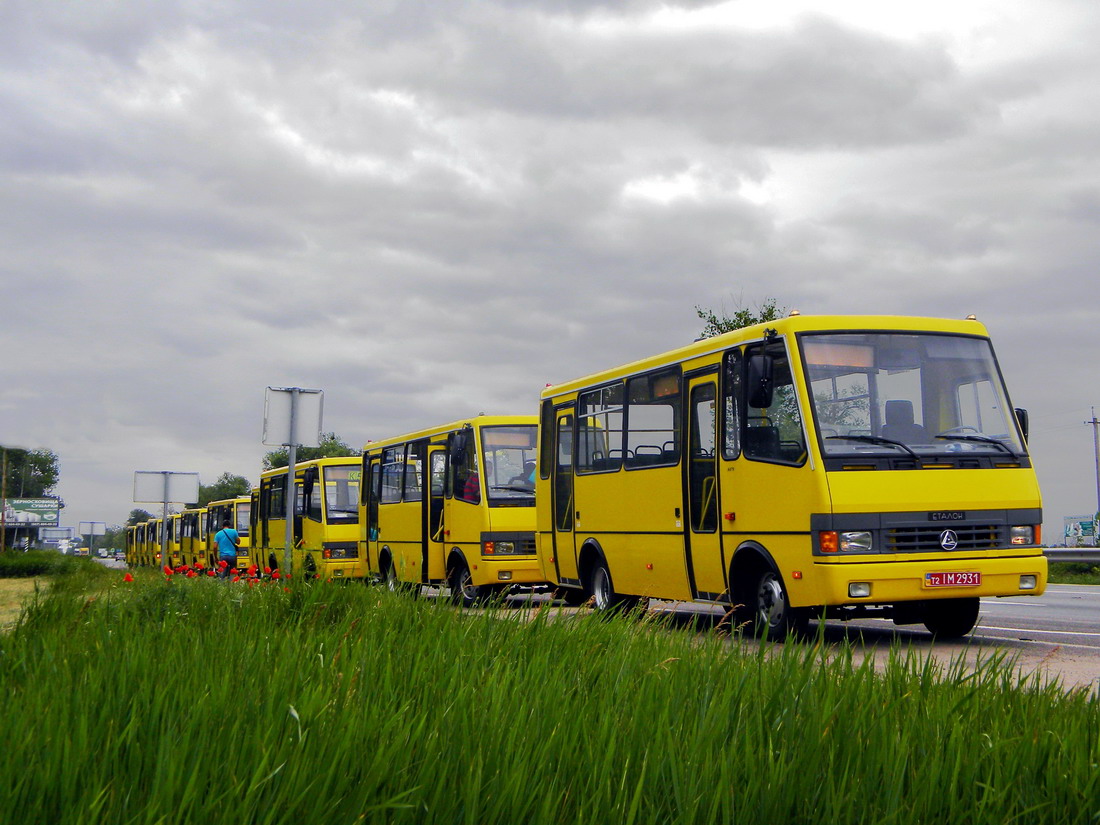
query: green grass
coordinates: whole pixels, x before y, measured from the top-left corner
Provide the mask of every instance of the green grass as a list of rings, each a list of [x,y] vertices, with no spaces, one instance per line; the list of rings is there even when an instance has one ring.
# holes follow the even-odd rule
[[[69,576],[78,572],[91,577],[108,575],[107,568],[87,557],[68,556],[52,550],[32,550],[27,552],[11,550],[0,553],[0,578],[17,578],[41,576]]]
[[[1056,584],[1075,584],[1100,585],[1100,566],[1083,563],[1058,562],[1049,564],[1049,582]]]
[[[764,648],[655,621],[539,612],[528,622],[524,611],[461,612],[429,598],[417,601],[355,584],[250,587],[204,579],[170,581],[148,571],[127,585],[117,581],[96,596],[77,587],[36,597],[13,632],[0,638],[0,689],[8,701],[0,763],[0,820],[60,823],[650,823],[815,822],[920,823],[1093,822],[1100,814],[1100,708],[1094,695],[1012,675],[1011,663],[994,656],[976,668],[931,665],[896,650],[882,673],[839,648],[827,654],[813,641]]]

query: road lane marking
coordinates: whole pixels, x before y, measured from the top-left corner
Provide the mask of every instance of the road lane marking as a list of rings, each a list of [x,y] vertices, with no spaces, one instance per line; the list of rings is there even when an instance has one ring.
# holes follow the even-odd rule
[[[995,630],[1008,632],[1033,634],[1033,633],[1054,635],[1073,636],[1100,637],[1100,632],[1053,630],[1012,627],[1003,627],[978,624],[978,630]]]

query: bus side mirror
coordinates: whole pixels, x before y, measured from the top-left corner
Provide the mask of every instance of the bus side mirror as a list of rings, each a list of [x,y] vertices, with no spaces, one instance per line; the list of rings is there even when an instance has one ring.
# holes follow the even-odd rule
[[[1026,445],[1029,435],[1029,415],[1026,409],[1020,408],[1016,408],[1014,412]]]
[[[774,389],[774,359],[766,353],[760,353],[749,356],[747,360],[747,397],[748,405],[756,409],[766,409],[772,405]]]
[[[465,461],[465,457],[468,443],[469,429],[463,429],[453,434],[450,449],[450,461],[452,466],[462,466]]]

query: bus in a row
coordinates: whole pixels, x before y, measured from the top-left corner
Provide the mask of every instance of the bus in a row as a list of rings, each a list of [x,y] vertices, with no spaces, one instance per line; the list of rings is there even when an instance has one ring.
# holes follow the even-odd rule
[[[898,623],[922,623],[938,637],[963,636],[977,621],[980,598],[1042,594],[1048,567],[1039,542],[1042,519],[1039,487],[1026,444],[1027,413],[1013,409],[986,330],[972,317],[962,321],[893,317],[792,317],[706,339],[676,350],[544,389],[541,402],[537,498],[539,553],[546,579],[603,609],[627,608],[646,598],[707,603],[734,609],[740,622],[773,639],[802,628],[809,618],[887,617]]]
[[[250,496],[215,501],[204,507],[185,508],[181,513],[170,514],[167,521],[162,517],[155,517],[126,528],[126,562],[133,566],[170,567],[174,569],[182,566],[215,568],[218,560],[218,551],[214,537],[226,519],[237,529],[240,537],[237,566],[243,569],[250,564]]]

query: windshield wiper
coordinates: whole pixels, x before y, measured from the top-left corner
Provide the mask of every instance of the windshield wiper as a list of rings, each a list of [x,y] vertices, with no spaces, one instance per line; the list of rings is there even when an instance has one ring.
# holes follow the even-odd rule
[[[994,445],[1015,457],[1015,452],[1001,441],[992,437],[983,435],[957,434],[942,434],[936,434],[935,438],[939,439],[986,443]]]
[[[923,467],[923,463],[921,457],[907,445],[902,442],[877,436],[865,435],[837,435],[835,436],[825,436],[826,440],[833,440],[835,439],[857,441],[880,445],[890,446],[898,448],[904,451],[917,461],[918,465]]]
[[[515,485],[491,485],[489,489],[498,490],[503,490],[534,495],[534,488],[526,487]]]

